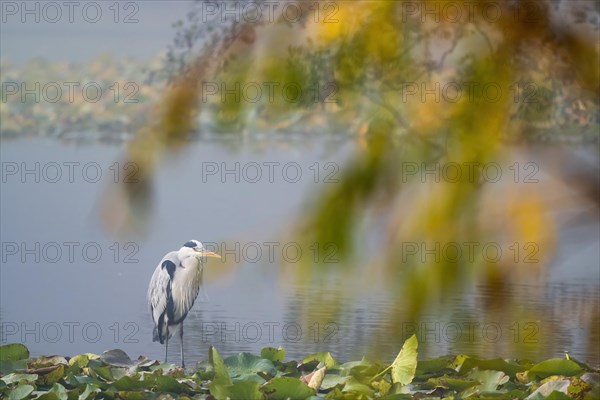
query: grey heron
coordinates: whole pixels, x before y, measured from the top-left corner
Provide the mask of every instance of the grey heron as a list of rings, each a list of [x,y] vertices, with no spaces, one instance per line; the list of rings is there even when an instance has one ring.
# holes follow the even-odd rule
[[[165,364],[167,361],[168,343],[174,332],[178,330],[181,342],[181,366],[185,369],[184,358],[183,333],[183,322],[192,307],[201,287],[205,257],[220,257],[217,253],[205,250],[202,244],[196,240],[189,240],[179,250],[170,252],[165,255],[156,268],[150,281],[147,295],[151,313],[155,326],[153,332],[153,340],[165,345]]]

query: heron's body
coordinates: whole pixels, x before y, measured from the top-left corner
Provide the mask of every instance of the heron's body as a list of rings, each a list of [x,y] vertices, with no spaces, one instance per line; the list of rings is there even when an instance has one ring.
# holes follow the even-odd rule
[[[153,333],[153,341],[158,341],[162,344],[166,344],[165,355],[165,363],[167,359],[168,342],[175,331],[179,330],[181,342],[181,363],[184,368],[183,333],[183,322],[192,307],[202,285],[203,261],[200,257],[205,256],[219,257],[218,255],[204,250],[200,242],[193,240],[188,242],[178,251],[173,251],[164,256],[152,275],[148,290],[148,300],[153,321],[155,325]]]

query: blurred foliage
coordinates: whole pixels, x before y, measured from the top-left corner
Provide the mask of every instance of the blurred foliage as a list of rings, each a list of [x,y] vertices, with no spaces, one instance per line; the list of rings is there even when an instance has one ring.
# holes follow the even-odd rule
[[[421,180],[419,174],[407,178],[404,168],[410,163],[429,169],[453,163],[461,165],[511,164],[531,143],[548,142],[598,146],[600,124],[598,10],[597,2],[533,1],[475,1],[472,15],[463,8],[461,19],[441,11],[449,2],[432,0],[412,1],[296,1],[303,16],[293,23],[280,17],[268,22],[265,13],[255,21],[214,18],[206,22],[201,0],[176,27],[178,32],[162,66],[152,71],[151,80],[156,85],[169,82],[158,105],[142,111],[145,123],[128,146],[126,158],[141,167],[137,182],[124,182],[121,193],[109,193],[102,211],[109,229],[143,229],[151,211],[153,173],[166,153],[182,148],[196,132],[234,132],[247,137],[261,132],[314,134],[343,133],[357,142],[357,148],[343,171],[341,181],[317,194],[293,234],[306,243],[334,244],[343,262],[336,264],[305,263],[302,268],[283,268],[282,279],[317,288],[318,296],[304,296],[304,314],[319,308],[323,321],[330,321],[350,307],[329,292],[356,290],[349,282],[368,283],[365,290],[387,289],[398,305],[385,316],[389,328],[380,334],[401,336],[401,321],[422,317],[429,307],[442,307],[445,297],[476,285],[490,291],[497,301],[477,306],[508,321],[539,320],[538,310],[522,310],[506,288],[517,283],[539,280],[551,260],[556,243],[556,222],[544,190],[561,191],[568,187],[562,176],[552,178],[549,186],[485,182],[476,171],[475,180],[465,173],[456,180]],[[479,253],[473,259],[435,260],[406,255],[406,243],[419,243],[429,250],[448,243],[498,243],[501,248],[532,243],[538,247],[538,262],[490,262]],[[3,127],[20,127],[17,116],[38,110],[37,105],[1,103]],[[500,10],[497,19],[484,18],[481,10],[487,7]],[[597,313],[593,313],[583,324],[597,331]],[[582,185],[597,193],[598,180],[584,179]],[[500,90],[497,98],[482,89],[488,84]],[[274,96],[269,96],[266,83],[277,83]],[[380,239],[376,244],[367,240],[374,230]],[[258,85],[263,94],[255,100],[251,95]],[[314,19],[315,3],[322,12]],[[335,14],[324,12],[333,4]],[[452,91],[461,88],[461,97]],[[340,275],[346,282],[337,285]],[[27,109],[15,112],[13,106]]]
[[[551,177],[549,186],[482,181],[479,169],[454,179],[424,179],[418,174],[407,178],[405,168],[410,162],[425,170],[447,165],[510,165],[531,142],[598,144],[600,123],[599,49],[597,40],[598,10],[589,3],[568,6],[561,2],[528,1],[510,2],[476,1],[473,14],[464,10],[458,20],[443,11],[448,2],[427,0],[409,2],[415,9],[407,10],[407,2],[383,1],[327,2],[295,1],[303,16],[293,23],[280,16],[273,21],[222,20],[203,20],[202,1],[176,26],[180,29],[161,75],[170,82],[156,119],[129,144],[129,159],[148,171],[143,182],[125,186],[125,200],[148,196],[153,169],[166,149],[178,149],[194,131],[235,132],[246,136],[261,132],[320,134],[344,132],[359,144],[338,184],[327,187],[312,200],[312,207],[303,215],[293,236],[306,243],[334,244],[342,262],[336,265],[305,262],[302,268],[283,268],[282,280],[316,288],[318,296],[303,296],[303,320],[317,308],[324,323],[353,307],[327,293],[356,290],[352,282],[368,282],[365,291],[386,288],[399,307],[387,311],[388,329],[380,334],[401,337],[403,321],[421,318],[430,307],[441,307],[447,297],[476,285],[498,301],[478,305],[496,317],[511,321],[539,321],[533,310],[520,310],[518,299],[508,297],[509,286],[538,280],[548,266],[556,245],[556,222],[543,190],[564,188],[563,177]],[[454,243],[495,243],[502,249],[534,245],[537,261],[529,263],[522,257],[492,262],[478,250],[473,258],[423,257],[426,248],[439,256],[439,248]],[[313,18],[315,3],[323,10],[333,3],[335,15]],[[422,245],[416,256],[407,255],[407,242]],[[497,19],[483,18],[486,7],[498,8]],[[586,179],[582,184],[597,192],[597,180]],[[264,83],[276,83],[274,95],[269,95]],[[374,244],[368,240],[376,230],[381,240]],[[544,346],[549,337],[530,346]],[[246,90],[260,91],[255,98]],[[333,282],[344,275],[343,285]]]
[[[317,353],[307,356],[301,361],[285,360],[285,348],[263,348],[260,356],[242,353],[223,358],[213,346],[209,348],[208,361],[199,362],[195,368],[187,371],[174,365],[140,357],[134,361],[120,349],[111,350],[99,355],[87,353],[68,358],[57,356],[32,358],[28,356],[18,359],[21,364],[5,371],[0,378],[0,395],[10,399],[135,399],[158,398],[305,400],[319,398],[340,399],[483,398],[510,399],[576,398],[584,400],[596,398],[600,392],[600,372],[573,359],[555,358],[536,363],[525,360],[479,359],[464,354],[417,361],[417,339],[413,336],[404,343],[396,359],[390,365],[366,359],[342,363],[334,359],[330,353]],[[11,349],[0,345],[0,354]]]

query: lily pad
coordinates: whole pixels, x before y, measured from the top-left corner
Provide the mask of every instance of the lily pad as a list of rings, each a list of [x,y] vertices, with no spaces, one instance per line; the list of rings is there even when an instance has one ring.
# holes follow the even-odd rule
[[[157,375],[155,385],[157,390],[161,392],[167,392],[179,394],[184,393],[190,393],[190,387],[185,384],[181,383],[174,378],[169,376],[161,375]]]
[[[75,371],[82,368],[86,367],[89,363],[90,359],[86,354],[81,354],[74,357],[72,357],[68,362],[69,366],[68,371]]]
[[[436,359],[417,361],[417,367],[415,373],[415,377],[422,378],[427,378],[433,375],[442,373],[447,372],[451,370],[450,365],[454,357],[446,356],[435,358]]]
[[[573,376],[582,372],[582,368],[576,363],[570,360],[558,358],[554,358],[540,362],[528,370],[528,374],[529,378],[543,378],[554,375]]]
[[[16,361],[0,361],[0,373],[4,375],[9,374],[18,370],[23,370],[27,368],[27,360],[18,360]]]
[[[355,394],[361,394],[370,397],[373,395],[374,391],[371,387],[364,383],[353,377],[349,377],[344,386],[342,390],[344,392],[351,392]]]
[[[68,395],[67,391],[64,386],[58,383],[55,383],[50,390],[39,397],[35,399],[38,400],[54,400],[52,399],[61,400],[66,400],[68,399]]]
[[[336,374],[326,374],[321,384],[321,389],[324,390],[330,390],[336,387],[340,387],[341,388],[346,383],[349,378],[350,377],[345,376],[341,376]]]
[[[225,359],[224,362],[228,369],[230,377],[235,381],[244,380],[253,380],[263,384],[264,380],[258,373],[269,374],[273,376],[276,372],[272,362],[270,360],[253,355],[249,353],[243,352]]]
[[[310,388],[307,384],[296,378],[288,377],[277,377],[279,378],[274,378],[262,386],[262,390],[268,399],[279,400],[283,400],[287,399],[294,400],[303,400],[317,393],[316,391]]]
[[[243,381],[230,385],[211,385],[210,391],[212,395],[219,399],[235,399],[258,400],[264,399],[264,394],[259,390],[260,386],[258,382],[250,381]]]
[[[87,400],[91,396],[95,396],[95,394],[100,392],[100,388],[94,385],[90,384],[86,384],[85,388],[81,394],[79,395],[78,400]]]
[[[481,383],[475,380],[459,378],[455,378],[446,375],[436,378],[431,378],[422,386],[425,388],[433,389],[437,387],[445,388],[459,392],[463,391],[471,387],[477,386]]]
[[[9,385],[13,383],[32,383],[36,381],[39,375],[35,374],[12,373],[0,378],[6,385]]]
[[[27,384],[23,384],[16,387],[9,392],[8,396],[8,400],[20,400],[26,398],[27,396],[33,392],[34,388],[32,385]]]
[[[0,361],[16,361],[21,360],[28,359],[30,355],[29,351],[25,345],[18,343],[13,343],[0,346]]]
[[[495,392],[499,386],[503,385],[508,382],[509,378],[510,377],[501,371],[484,370],[486,371],[472,371],[467,377],[467,378],[479,381],[481,383],[478,387],[479,392]]]
[[[280,347],[278,348],[270,347],[266,347],[261,350],[261,357],[269,360],[273,362],[283,362],[286,353],[284,348]]]
[[[112,385],[118,390],[126,391],[140,389],[145,389],[153,383],[146,381],[142,381],[138,375],[132,377],[128,376],[124,376],[112,383]]]
[[[335,360],[332,356],[330,352],[319,352],[310,355],[306,357],[302,360],[302,363],[306,364],[315,361],[319,361],[317,362],[322,363],[329,368],[333,368],[337,364]]]
[[[46,368],[35,370],[34,372],[38,374],[37,384],[46,386],[50,386],[56,383],[63,378],[65,370],[65,366],[61,364],[54,366],[49,370]],[[42,373],[43,370],[46,373]]]
[[[501,371],[513,378],[520,372],[525,371],[527,367],[506,361],[500,358],[486,360],[474,358],[463,355],[462,358],[456,357],[455,363],[460,363],[457,370],[461,373],[467,373],[476,367],[480,370],[488,370]]]

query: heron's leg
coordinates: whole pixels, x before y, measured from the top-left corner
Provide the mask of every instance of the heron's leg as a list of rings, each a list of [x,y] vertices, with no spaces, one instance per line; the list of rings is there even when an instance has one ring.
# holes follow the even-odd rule
[[[181,349],[181,367],[184,368],[185,368],[184,359],[184,353],[183,334],[183,322],[182,322],[180,327],[180,331]]]
[[[169,334],[168,330],[168,326],[167,324],[166,333],[166,337],[165,354],[165,365],[167,362],[168,348]]]

